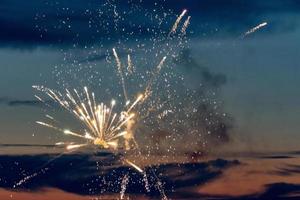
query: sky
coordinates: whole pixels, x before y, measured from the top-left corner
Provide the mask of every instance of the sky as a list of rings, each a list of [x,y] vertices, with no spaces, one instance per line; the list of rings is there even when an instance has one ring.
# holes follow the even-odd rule
[[[111,75],[100,67],[106,64],[106,53],[116,46],[120,48],[124,44],[123,50],[127,48],[134,49],[136,40],[149,46],[155,34],[168,32],[171,24],[182,11],[187,8],[191,21],[187,34],[187,49],[177,72],[185,75],[188,87],[192,88],[201,82],[208,91],[215,91],[222,110],[230,116],[230,131],[222,133],[224,149],[247,151],[268,150],[295,150],[298,146],[300,125],[299,120],[300,112],[299,105],[300,91],[298,87],[300,83],[299,47],[300,35],[299,20],[300,3],[295,0],[250,1],[214,0],[169,0],[149,1],[143,0],[115,1],[93,0],[82,1],[78,0],[39,1],[35,0],[26,1],[4,0],[0,2],[0,94],[0,144],[52,144],[58,138],[52,138],[54,133],[34,123],[42,117],[44,107],[33,98],[36,93],[31,86],[40,84],[55,88],[61,82],[59,72],[82,73],[75,68],[81,63],[87,66],[91,63],[95,66],[92,71],[106,77]],[[139,63],[146,59],[148,65],[158,61],[152,59],[153,50],[140,57],[139,51],[134,51]],[[243,37],[243,33],[263,22],[269,24],[250,35]],[[118,12],[120,16],[125,15],[125,19],[121,18],[117,28],[114,25],[114,18],[108,14]],[[162,15],[168,13],[160,27],[156,25],[155,14]],[[85,83],[85,74],[78,78],[79,86]],[[107,94],[101,93],[100,98],[106,98]],[[95,88],[96,83],[90,84]],[[211,149],[218,149],[214,145]]]

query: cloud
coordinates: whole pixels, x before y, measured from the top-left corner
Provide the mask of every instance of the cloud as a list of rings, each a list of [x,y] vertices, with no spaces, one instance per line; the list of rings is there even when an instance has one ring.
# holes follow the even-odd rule
[[[237,161],[229,161],[220,159],[199,163],[188,163],[184,164],[178,163],[155,165],[147,167],[145,169],[150,186],[151,192],[147,193],[144,186],[143,175],[131,168],[122,165],[119,160],[119,156],[103,152],[93,156],[89,154],[66,154],[60,157],[54,155],[18,156],[0,156],[0,187],[7,189],[13,189],[14,184],[28,175],[36,173],[39,175],[33,177],[16,189],[23,189],[38,190],[47,187],[57,188],[69,192],[84,195],[96,195],[101,193],[106,194],[115,193],[119,193],[121,180],[125,174],[129,174],[130,180],[126,192],[130,194],[135,194],[144,193],[150,196],[159,196],[159,192],[156,187],[157,181],[153,174],[153,170],[158,175],[164,186],[166,192],[176,191],[178,189],[190,186],[199,185],[206,181],[214,179],[220,176],[224,170],[240,163]],[[96,162],[98,162],[98,168]]]
[[[0,98],[0,104],[2,104],[13,107],[21,106],[25,106],[40,107],[44,107],[45,105],[45,103],[42,102],[37,100],[21,100],[13,99],[5,97],[1,97],[3,98]],[[51,101],[46,101],[46,104],[50,105],[48,104],[53,104],[53,102]]]
[[[97,55],[91,55],[86,58],[81,58],[83,59],[78,60],[78,63],[95,62],[105,60],[107,57],[108,56],[104,54],[100,55],[96,54]]]
[[[36,144],[1,144],[0,142],[0,147],[43,147],[47,148],[60,147],[56,145],[52,145]]]
[[[300,165],[288,164],[288,165],[278,168],[275,172],[275,174],[287,176],[292,176],[296,174],[300,174]]]
[[[216,196],[195,192],[194,187],[199,186],[212,180],[217,181],[226,169],[239,165],[241,163],[236,160],[231,161],[220,159],[195,163],[172,163],[148,166],[145,169],[150,186],[151,192],[145,192],[143,175],[130,167],[123,166],[119,159],[120,155],[115,155],[108,152],[99,152],[94,155],[90,154],[66,154],[61,156],[57,155],[43,154],[31,156],[32,155],[4,155],[0,156],[0,187],[6,189],[39,191],[45,188],[53,188],[80,195],[120,194],[122,178],[125,174],[129,174],[129,182],[125,193],[130,195],[141,194],[145,195],[151,198],[159,198],[159,192],[156,186],[156,179],[153,175],[153,170],[161,181],[168,197],[174,199],[202,199],[237,200],[295,199],[292,195],[300,192],[300,186],[297,184],[283,183],[273,183],[265,186],[265,191],[248,195],[236,196]],[[29,175],[34,175],[18,187],[14,188],[15,183]],[[292,173],[299,173],[298,171]]]
[[[256,199],[254,195],[251,197],[254,199],[260,200],[258,199],[281,199],[290,200],[299,198],[300,186],[299,184],[293,184],[281,182],[282,183],[275,183],[266,185],[266,190],[263,194],[257,195],[256,194]]]
[[[261,156],[258,158],[265,159],[288,159],[293,158],[295,157],[284,155],[273,155],[269,156]]]
[[[109,56],[108,53],[104,53],[100,54],[96,53],[92,53],[94,54],[91,54],[87,56],[82,55],[78,55],[79,59],[77,60],[76,61],[76,62],[81,63],[90,63],[95,62],[102,61],[106,59],[108,59]],[[127,52],[120,50],[118,52],[118,57],[121,58],[127,56],[128,54]],[[132,53],[131,55],[133,55]],[[71,60],[70,62],[72,62]]]
[[[42,102],[34,100],[12,100],[14,101],[9,101],[8,104],[10,106],[42,106],[43,104]]]

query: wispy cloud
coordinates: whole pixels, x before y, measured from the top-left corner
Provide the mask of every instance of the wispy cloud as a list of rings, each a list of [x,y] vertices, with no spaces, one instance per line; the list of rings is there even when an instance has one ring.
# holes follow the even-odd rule
[[[7,97],[3,97],[1,98],[0,99],[0,104],[4,104],[5,105],[14,107],[21,106],[27,106],[38,107],[42,107],[46,105],[45,103],[49,104],[53,104],[53,102],[51,101],[44,102],[46,103],[36,100],[26,100],[12,99]]]

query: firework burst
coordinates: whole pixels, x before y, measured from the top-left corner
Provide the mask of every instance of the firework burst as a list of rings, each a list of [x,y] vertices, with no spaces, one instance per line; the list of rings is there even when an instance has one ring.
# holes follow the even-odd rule
[[[67,111],[79,121],[83,128],[79,130],[66,129],[56,124],[60,121],[49,115],[46,115],[47,121],[35,121],[39,125],[50,128],[69,136],[81,139],[83,142],[57,142],[56,145],[65,146],[66,150],[70,152],[77,149],[89,146],[94,146],[101,149],[105,149],[114,152],[125,149],[124,151],[138,149],[138,155],[142,155],[134,136],[133,125],[138,120],[138,116],[143,112],[148,113],[151,108],[140,110],[141,105],[151,96],[153,92],[152,88],[166,61],[167,56],[163,56],[161,60],[150,74],[149,80],[145,82],[145,88],[141,92],[134,95],[129,95],[127,91],[126,82],[126,77],[128,74],[132,75],[136,70],[129,53],[127,56],[127,66],[123,66],[116,49],[113,47],[112,52],[117,67],[116,71],[123,91],[124,101],[120,103],[123,109],[116,109],[117,101],[113,99],[109,103],[99,102],[96,97],[95,93],[89,90],[88,87],[78,90],[74,88],[70,89],[67,88],[62,91],[59,91],[42,86],[33,86],[33,88],[43,93],[54,102]],[[121,161],[128,164],[138,172],[143,174],[146,191],[150,191],[150,188],[146,172],[132,160],[122,157]],[[184,10],[175,22],[168,36],[175,35],[181,21],[187,12],[187,10]],[[126,175],[121,184],[122,186],[120,198],[123,199],[129,179],[129,175]],[[157,182],[157,187],[163,199],[167,199],[163,189],[162,184],[157,176],[153,173]],[[181,29],[181,36],[186,35],[186,30],[190,22],[190,16],[188,16]],[[16,184],[17,186],[21,185],[33,177],[29,175]],[[35,95],[38,100],[48,105],[49,100],[45,100],[39,96]],[[34,173],[34,176],[39,175]]]
[[[144,99],[142,94],[137,97],[133,103],[127,102],[126,107],[127,108],[119,113],[114,112],[114,106],[116,105],[116,101],[112,100],[109,107],[103,103],[98,103],[95,99],[95,94],[89,92],[86,86],[83,90],[85,95],[83,96],[74,88],[72,93],[70,90],[66,89],[64,95],[51,89],[40,86],[32,86],[36,89],[43,92],[54,101],[73,115],[83,124],[85,129],[84,132],[74,132],[76,131],[61,128],[49,123],[38,121],[36,123],[59,131],[65,134],[80,138],[86,140],[86,144],[71,144],[66,147],[68,150],[82,147],[89,145],[95,145],[104,149],[117,149],[119,146],[119,138],[126,138],[125,136],[130,133],[126,126],[130,120],[134,120],[135,114],[132,110]]]

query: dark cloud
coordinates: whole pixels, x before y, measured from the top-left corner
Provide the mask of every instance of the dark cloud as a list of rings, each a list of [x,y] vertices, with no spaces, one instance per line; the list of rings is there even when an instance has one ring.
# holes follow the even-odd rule
[[[0,104],[4,104],[5,105],[14,107],[19,106],[27,106],[40,107],[44,107],[45,105],[49,105],[54,103],[51,101],[47,101],[44,103],[40,101],[36,100],[20,100],[14,99],[3,97],[4,98],[0,98]]]
[[[138,173],[133,169],[122,165],[118,160],[120,155],[114,155],[107,152],[93,154],[67,154],[62,156],[45,154],[32,156],[26,155],[4,156],[0,156],[0,187],[6,189],[38,191],[46,187],[55,188],[68,192],[82,195],[119,194],[121,188],[120,184],[124,175],[127,174],[130,176],[126,194],[141,194],[146,195],[151,198],[159,198],[159,192],[156,187],[156,180],[153,176],[153,171],[157,174],[163,184],[165,191],[169,198],[176,199],[203,199],[234,200],[270,200],[278,199],[293,200],[298,198],[300,189],[300,185],[287,183],[273,183],[265,186],[266,189],[262,192],[247,195],[231,197],[232,196],[218,196],[202,194],[189,189],[190,187],[199,186],[209,181],[218,179],[224,170],[239,164],[239,161],[229,161],[220,159],[197,163],[187,163],[183,164],[179,163],[165,164],[149,166],[145,168],[150,186],[151,192],[146,192],[143,182],[143,174]],[[32,178],[25,181],[23,185],[14,188],[15,183],[27,176],[37,173]],[[96,163],[98,161],[98,168]]]
[[[300,185],[298,184],[293,184],[281,182],[280,183],[276,183],[265,185],[266,190],[262,193],[248,195],[235,197],[222,196],[214,197],[209,198],[209,199],[216,200],[295,200],[299,199]]]
[[[300,165],[294,165],[291,164],[281,167],[275,171],[275,174],[283,175],[288,176],[292,176],[296,174],[300,174]]]
[[[295,157],[284,155],[275,155],[271,156],[262,156],[258,158],[267,159],[288,159],[293,158]]]
[[[296,184],[292,184],[281,182],[283,183],[275,183],[267,185],[266,186],[266,191],[262,194],[255,198],[254,197],[254,196],[251,198],[256,199],[261,199],[270,200],[277,199],[286,200],[299,199],[300,185]]]
[[[9,101],[8,104],[10,106],[42,106],[43,104],[42,102],[34,100],[16,100],[12,101]]]
[[[39,174],[15,189],[21,189],[38,190],[47,187],[57,188],[69,192],[84,195],[94,195],[102,193],[107,194],[120,192],[120,185],[122,177],[126,174],[129,174],[130,178],[126,192],[130,194],[135,194],[144,193],[150,196],[159,196],[159,192],[156,187],[156,179],[153,175],[153,171],[157,174],[162,182],[167,193],[172,193],[181,188],[202,184],[207,181],[214,179],[221,175],[223,170],[240,163],[237,161],[215,160],[199,163],[179,164],[181,163],[164,164],[146,167],[145,171],[147,172],[148,178],[150,185],[151,192],[147,193],[144,186],[143,175],[131,168],[121,165],[118,155],[103,152],[93,156],[89,154],[80,154],[64,155],[59,157],[52,155],[20,156],[0,156],[0,187],[8,189],[13,189],[14,184],[26,176],[36,173]],[[66,170],[66,165],[69,168]],[[98,162],[98,168],[96,162]]]
[[[212,0],[197,1],[191,0],[184,1],[178,0],[160,0],[156,6],[153,1],[142,1],[134,0],[114,2],[117,7],[117,11],[123,12],[127,12],[128,19],[119,23],[119,29],[115,29],[114,23],[113,8],[112,4],[105,4],[106,0],[89,0],[85,1],[77,0],[71,2],[66,0],[52,1],[30,1],[6,0],[0,2],[0,26],[1,28],[0,37],[1,46],[28,48],[44,45],[56,47],[77,45],[81,46],[94,44],[99,42],[106,43],[116,41],[121,37],[125,38],[132,33],[141,37],[146,37],[158,32],[157,28],[150,19],[150,15],[146,15],[149,11],[158,10],[157,12],[164,12],[159,8],[163,6],[165,10],[171,10],[178,14],[183,8],[187,8],[192,16],[194,23],[191,24],[191,30],[200,34],[195,35],[200,37],[204,35],[225,37],[227,35],[236,36],[263,21],[272,22],[267,31],[287,31],[294,30],[297,26],[297,20],[294,16],[291,20],[285,20],[283,16],[287,14],[297,14],[300,10],[300,6],[299,1],[293,0],[282,1],[278,0],[272,1],[263,1],[258,0],[252,1]],[[161,31],[168,31],[170,27],[169,25],[160,27]],[[147,31],[148,28],[155,31],[151,32]],[[134,9],[138,5],[141,9]],[[99,10],[106,11],[100,14]]]
[[[51,145],[35,144],[1,144],[0,142],[0,147],[45,147],[47,148],[60,147],[56,145]]]
[[[85,57],[86,56],[79,55],[78,54],[79,58],[80,59],[76,60],[76,63],[91,63],[106,60],[104,59],[109,59],[109,53],[104,54],[106,53],[101,54],[91,53],[91,54]],[[122,51],[118,51],[118,57],[121,58],[128,55],[128,53],[124,51],[120,50]],[[132,53],[131,55],[133,55]],[[72,62],[71,60],[70,62]]]
[[[107,55],[103,54],[104,55],[99,55],[95,54],[97,55],[91,55],[86,58],[85,58],[78,60],[78,63],[95,62],[105,60],[107,57]]]
[[[300,151],[293,151],[289,152],[289,154],[294,155],[300,155]]]

